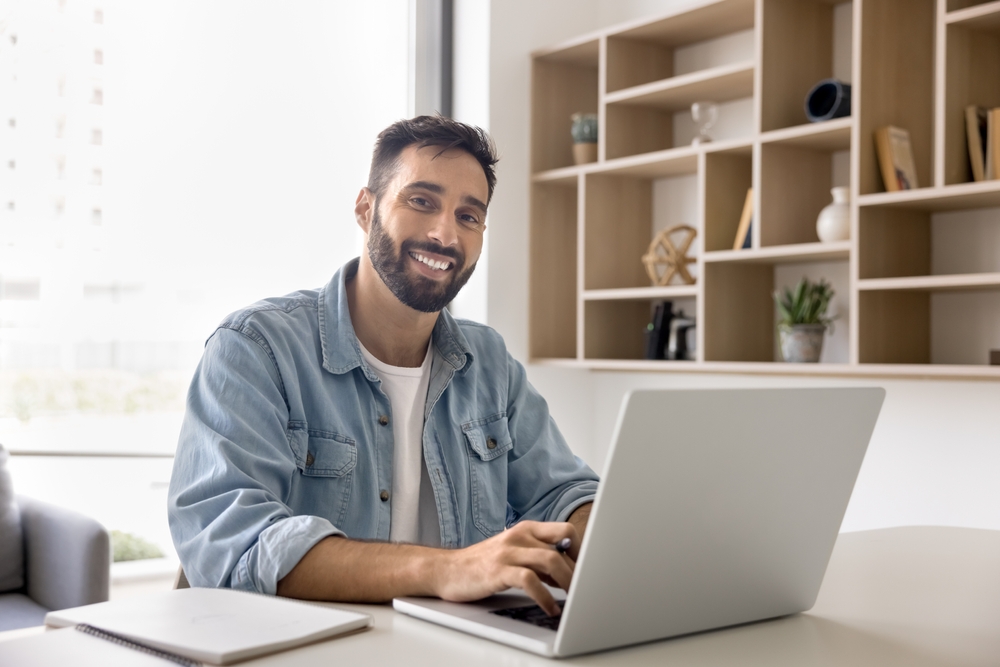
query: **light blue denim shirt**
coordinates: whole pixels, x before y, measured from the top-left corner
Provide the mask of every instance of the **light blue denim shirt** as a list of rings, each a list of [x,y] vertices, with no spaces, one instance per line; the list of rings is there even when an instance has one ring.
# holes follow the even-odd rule
[[[278,583],[320,539],[333,535],[387,542],[390,533],[393,445],[390,405],[378,378],[362,357],[349,312],[344,282],[357,272],[357,258],[339,270],[326,287],[261,301],[228,317],[210,337],[190,389],[170,485],[168,507],[170,529],[186,575],[193,586],[230,587],[275,595]],[[576,508],[594,498],[599,478],[573,455],[548,412],[547,404],[527,381],[524,368],[507,351],[501,336],[487,326],[453,318],[444,310],[433,329],[431,375],[425,409],[423,450],[437,508],[442,547],[464,547],[492,536],[518,520],[565,521]]]

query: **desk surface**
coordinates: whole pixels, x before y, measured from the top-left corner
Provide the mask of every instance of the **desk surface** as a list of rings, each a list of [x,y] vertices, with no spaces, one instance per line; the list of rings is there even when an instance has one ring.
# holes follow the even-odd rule
[[[907,527],[843,534],[839,537],[815,607],[804,614],[555,662],[396,613],[388,606],[362,605],[336,605],[361,610],[374,615],[374,628],[364,632],[242,663],[248,667],[345,664],[450,665],[647,665],[799,667],[870,666],[887,667],[1000,666],[1000,531],[934,527]]]

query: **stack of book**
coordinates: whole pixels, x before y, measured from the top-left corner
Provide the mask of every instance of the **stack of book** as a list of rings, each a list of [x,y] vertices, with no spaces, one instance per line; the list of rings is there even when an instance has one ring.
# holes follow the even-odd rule
[[[969,105],[965,110],[967,137],[972,173],[974,181],[979,181],[1000,179],[1000,108],[988,109],[974,105]]]

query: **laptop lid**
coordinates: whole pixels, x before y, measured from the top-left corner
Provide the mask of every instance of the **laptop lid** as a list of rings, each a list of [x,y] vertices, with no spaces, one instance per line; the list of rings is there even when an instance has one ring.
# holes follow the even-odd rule
[[[555,642],[555,655],[568,656],[790,614],[809,609],[814,603],[885,394],[882,388],[799,388],[793,389],[635,390],[624,399],[607,462]]]

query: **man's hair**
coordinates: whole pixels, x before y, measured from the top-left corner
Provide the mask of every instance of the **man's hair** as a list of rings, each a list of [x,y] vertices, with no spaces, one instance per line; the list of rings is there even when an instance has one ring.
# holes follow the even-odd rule
[[[490,136],[483,130],[440,115],[429,116],[425,115],[398,121],[381,132],[376,141],[369,176],[368,187],[379,200],[399,166],[399,157],[403,150],[412,145],[419,147],[441,147],[438,155],[452,148],[463,150],[473,156],[482,166],[488,185],[488,204],[492,196],[496,182],[495,165],[498,161],[496,148]]]

